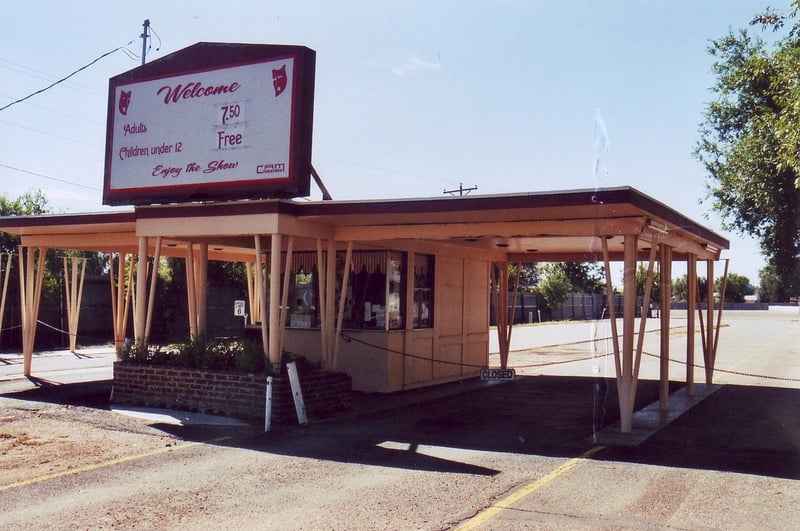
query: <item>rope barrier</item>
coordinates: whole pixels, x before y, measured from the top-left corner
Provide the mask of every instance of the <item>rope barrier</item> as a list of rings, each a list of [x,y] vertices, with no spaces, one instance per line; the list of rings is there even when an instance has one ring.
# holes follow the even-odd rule
[[[443,360],[437,360],[421,356],[415,355],[373,344],[342,333],[341,336],[345,341],[358,343],[382,352],[388,352],[408,358],[446,365],[454,365],[471,368],[486,368],[482,365],[467,364]],[[519,369],[538,368],[592,360],[610,356],[614,352],[607,352],[594,355],[571,359],[523,365],[509,365],[509,368]],[[793,382],[800,382],[800,378],[783,377],[715,368],[715,372],[769,380]],[[596,340],[583,340],[566,344],[543,346],[536,349],[550,348],[604,340],[601,338]],[[643,351],[643,354],[660,359],[659,355]],[[670,359],[671,362],[686,365],[686,361]],[[704,368],[704,365],[692,364],[696,368]],[[533,349],[515,350],[514,352],[530,351]]]

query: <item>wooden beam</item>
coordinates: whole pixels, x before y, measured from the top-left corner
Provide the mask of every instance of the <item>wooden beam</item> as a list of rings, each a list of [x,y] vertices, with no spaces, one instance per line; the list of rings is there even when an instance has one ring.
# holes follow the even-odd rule
[[[588,236],[640,234],[646,226],[646,217],[625,217],[608,219],[519,221],[503,222],[471,223],[388,224],[360,226],[338,226],[335,230],[335,240],[357,240],[361,241],[407,239],[437,239],[491,237],[508,237],[524,236],[528,237],[565,236]]]

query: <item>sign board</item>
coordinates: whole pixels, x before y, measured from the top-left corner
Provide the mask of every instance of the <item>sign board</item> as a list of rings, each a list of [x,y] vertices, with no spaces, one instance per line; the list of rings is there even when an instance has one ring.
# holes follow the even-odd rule
[[[515,378],[515,369],[502,369],[482,368],[480,372],[480,376],[482,380],[499,381],[513,381]]]
[[[242,300],[234,300],[234,316],[240,317],[244,317],[246,314],[246,301]]]
[[[308,48],[297,46],[200,43],[110,79],[103,203],[111,205],[307,196],[310,190],[311,150],[315,53]]]

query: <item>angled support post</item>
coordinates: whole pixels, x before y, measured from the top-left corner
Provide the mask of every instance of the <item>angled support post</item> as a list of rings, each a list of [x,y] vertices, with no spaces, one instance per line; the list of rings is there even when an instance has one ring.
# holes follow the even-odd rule
[[[31,376],[32,355],[34,350],[34,346],[43,278],[44,277],[46,248],[26,247],[19,245],[20,275],[20,290],[22,321],[23,363],[23,372],[25,376]]]

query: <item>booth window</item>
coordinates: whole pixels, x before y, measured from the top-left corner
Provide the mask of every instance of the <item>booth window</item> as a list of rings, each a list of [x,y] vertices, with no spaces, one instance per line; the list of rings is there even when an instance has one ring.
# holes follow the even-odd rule
[[[425,254],[414,254],[413,275],[413,294],[414,298],[413,303],[413,328],[428,328],[433,327],[434,280],[434,256]]]
[[[374,251],[353,251],[352,261],[345,308],[344,327],[355,329],[395,330],[404,328],[404,270],[405,254],[400,252]],[[339,289],[341,289],[341,279],[339,279]]]

